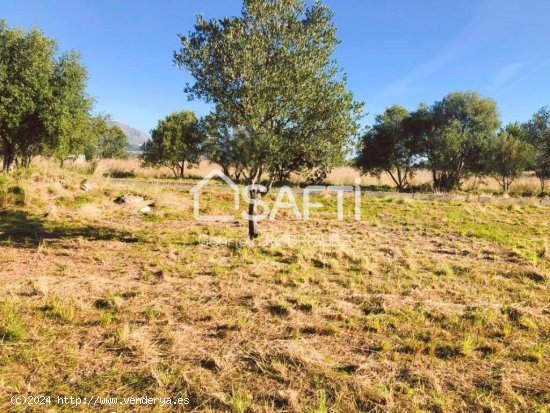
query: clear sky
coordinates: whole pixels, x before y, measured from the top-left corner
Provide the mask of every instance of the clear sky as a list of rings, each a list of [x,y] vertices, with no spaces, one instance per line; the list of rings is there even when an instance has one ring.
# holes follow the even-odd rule
[[[325,0],[326,4],[334,11],[340,43],[335,56],[348,76],[348,85],[358,100],[364,101],[369,115],[364,122],[371,123],[373,116],[392,104],[399,103],[412,110],[422,101],[431,103],[451,91],[473,89],[497,100],[503,121],[526,120],[539,108],[550,103],[550,0]],[[0,18],[5,18],[10,26],[39,27],[49,36],[57,39],[61,50],[78,49],[90,73],[89,93],[97,99],[96,111],[111,113],[115,119],[147,132],[155,126],[158,119],[175,110],[191,109],[203,116],[210,108],[201,102],[189,102],[183,92],[184,85],[190,80],[186,72],[172,66],[172,55],[179,45],[178,33],[186,33],[192,29],[196,14],[202,13],[208,18],[240,14],[241,0],[0,0]]]

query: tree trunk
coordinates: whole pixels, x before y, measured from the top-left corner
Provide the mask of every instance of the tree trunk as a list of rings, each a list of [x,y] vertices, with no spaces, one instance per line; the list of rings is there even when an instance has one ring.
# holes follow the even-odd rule
[[[180,166],[180,179],[183,179],[184,178],[185,166],[185,161],[182,161],[181,165]]]
[[[229,177],[231,177],[231,175],[228,167],[226,166],[222,166],[222,170],[225,175]]]
[[[397,180],[392,172],[392,170],[390,169],[386,169],[386,171],[390,176],[396,186],[398,192],[400,192],[400,181]]]
[[[436,170],[432,169],[432,174],[433,188],[434,192],[437,192],[439,190],[440,182],[438,175]]]
[[[448,180],[447,176],[445,172],[440,172],[434,184],[436,191],[442,192],[446,192],[446,189]]]
[[[540,178],[541,191],[541,195],[544,196],[545,194],[545,180],[544,178]]]
[[[248,212],[249,216],[249,231],[248,233],[250,241],[258,238],[259,234],[258,235],[256,216],[256,200],[259,192],[255,189],[251,189],[249,192],[250,199]]]
[[[4,143],[3,148],[4,157],[3,160],[3,172],[9,173],[11,171],[13,164],[15,160],[15,152],[13,146],[7,143]]]
[[[22,157],[21,164],[22,168],[26,168],[30,166],[31,160],[31,156],[28,156],[26,155]]]
[[[174,174],[174,178],[177,179],[178,179],[179,175],[179,169],[178,167],[173,165],[174,166],[169,166],[169,167],[173,173]]]
[[[398,192],[402,192],[404,188],[403,183],[403,178],[400,170],[398,166],[397,171],[397,175],[398,179],[397,190]]]

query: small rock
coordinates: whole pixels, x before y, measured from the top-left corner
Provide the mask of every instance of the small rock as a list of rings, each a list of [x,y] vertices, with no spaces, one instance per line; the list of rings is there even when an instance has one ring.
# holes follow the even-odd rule
[[[140,196],[129,194],[125,194],[119,196],[115,198],[114,202],[119,204],[123,204],[123,203],[127,204],[131,204],[140,203],[144,201],[144,198]]]
[[[147,214],[148,213],[151,211],[151,207],[147,205],[143,207],[138,211],[141,213]]]
[[[58,209],[56,205],[51,205],[48,210],[44,215],[44,217],[56,217],[57,215]]]
[[[80,189],[86,192],[92,190],[94,187],[94,185],[87,181],[83,181],[80,186]]]

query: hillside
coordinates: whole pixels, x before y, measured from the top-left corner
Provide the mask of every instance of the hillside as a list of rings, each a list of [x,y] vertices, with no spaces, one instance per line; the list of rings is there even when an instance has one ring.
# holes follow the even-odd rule
[[[129,152],[136,152],[140,151],[141,145],[151,137],[148,134],[140,130],[121,122],[117,121],[112,121],[108,123],[112,126],[116,126],[120,127],[126,136],[128,140],[129,144]]]

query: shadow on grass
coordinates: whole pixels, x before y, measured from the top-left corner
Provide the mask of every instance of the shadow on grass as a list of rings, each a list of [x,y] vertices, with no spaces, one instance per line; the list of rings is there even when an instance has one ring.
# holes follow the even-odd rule
[[[37,247],[43,239],[65,239],[82,238],[93,241],[110,240],[117,240],[130,243],[137,242],[138,238],[127,232],[121,231],[106,227],[90,226],[81,226],[70,223],[50,228],[46,228],[43,220],[38,217],[30,215],[23,211],[13,210],[0,210],[0,244],[8,244],[23,247]]]

